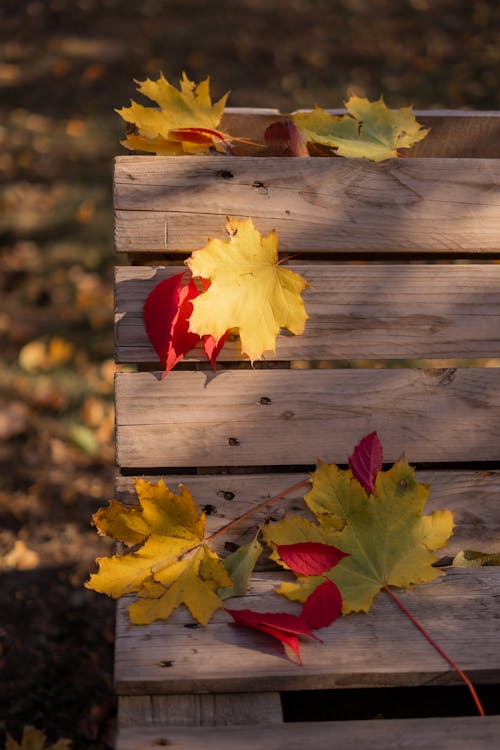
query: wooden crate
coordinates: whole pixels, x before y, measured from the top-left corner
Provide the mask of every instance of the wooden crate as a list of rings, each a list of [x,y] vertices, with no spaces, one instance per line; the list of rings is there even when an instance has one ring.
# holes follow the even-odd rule
[[[116,357],[119,362],[138,364],[140,372],[119,374],[116,379],[118,498],[134,503],[132,475],[163,476],[170,487],[185,482],[201,505],[214,506],[208,520],[210,532],[303,477],[319,458],[342,463],[362,436],[377,429],[387,462],[398,459],[404,450],[431,489],[429,509],[445,507],[455,512],[456,528],[443,556],[465,549],[500,550],[500,263],[500,113],[421,113],[418,118],[433,129],[408,158],[373,164],[362,160],[123,156],[115,161],[116,250],[133,262],[116,270]],[[329,748],[493,748],[500,729],[500,715],[394,719],[381,721],[283,722],[282,702],[292,692],[348,689],[456,685],[459,678],[382,593],[368,614],[343,618],[324,632],[325,644],[303,643],[303,668],[287,660],[280,645],[253,631],[228,627],[229,617],[220,610],[207,627],[193,627],[188,611],[178,610],[169,622],[142,627],[128,625],[125,600],[117,607],[116,686],[119,697],[118,750],[144,750],[167,744],[183,750],[219,748]],[[177,272],[185,257],[212,237],[225,238],[226,217],[251,217],[261,233],[277,228],[281,255],[299,254],[289,263],[312,283],[304,295],[310,317],[303,337],[280,335],[276,353],[252,370],[242,365],[235,342],[228,342],[220,356],[221,370],[214,378],[194,350],[164,381],[142,322],[142,304],[155,283]],[[500,685],[500,654],[497,625],[500,614],[500,568],[447,569],[445,578],[402,592],[400,598],[478,685]],[[271,592],[284,573],[264,568],[255,573],[245,605],[263,610],[294,608]],[[277,116],[271,112],[232,111],[227,116],[230,132],[253,137]],[[239,544],[247,540],[255,518],[221,539]],[[301,504],[299,491],[271,510],[273,517]]]

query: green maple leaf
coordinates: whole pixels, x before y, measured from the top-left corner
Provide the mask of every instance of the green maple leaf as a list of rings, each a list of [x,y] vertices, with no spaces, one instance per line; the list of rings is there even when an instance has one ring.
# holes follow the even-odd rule
[[[349,115],[335,116],[318,107],[312,112],[298,113],[292,116],[292,120],[306,141],[327,146],[335,150],[336,155],[347,157],[365,157],[374,161],[379,161],[398,156],[398,149],[409,148],[426,136],[429,131],[418,123],[410,106],[396,111],[388,109],[381,97],[378,101],[371,102],[367,99],[353,96],[345,104]]]
[[[416,482],[414,470],[403,457],[388,472],[378,471],[375,483],[375,494],[369,494],[354,477],[350,470],[341,470],[335,465],[320,463],[312,478],[312,489],[305,497],[306,503],[318,520],[317,525],[290,514],[282,520],[263,529],[265,540],[274,547],[305,541],[309,530],[310,536],[307,541],[320,541],[337,547],[348,554],[340,563],[325,574],[341,591],[343,603],[343,612],[368,611],[376,594],[383,588],[389,586],[405,588],[409,585],[432,581],[443,573],[432,565],[438,559],[432,552],[446,543],[453,529],[453,516],[449,510],[439,510],[427,516],[422,515],[428,495],[428,486]],[[297,583],[283,583],[278,591],[291,599],[303,602],[325,578],[321,576],[298,577]]]

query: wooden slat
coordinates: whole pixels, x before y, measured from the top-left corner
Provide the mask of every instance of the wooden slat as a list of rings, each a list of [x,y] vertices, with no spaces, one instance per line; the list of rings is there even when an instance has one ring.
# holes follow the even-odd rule
[[[172,372],[162,381],[162,373],[120,373],[116,380],[117,460],[122,467],[248,466],[314,464],[318,456],[327,461],[346,462],[347,452],[366,434],[376,429],[384,446],[386,461],[398,459],[404,449],[413,462],[436,461],[498,461],[500,440],[500,372],[496,369],[465,368],[442,370],[290,370],[221,371],[214,377],[201,372]]]
[[[164,696],[159,695],[129,696],[120,696],[118,720],[120,727],[155,726],[202,726],[251,724],[256,725],[276,725],[282,722],[282,708],[279,692],[244,694],[246,693],[174,695]]]
[[[500,161],[484,159],[392,159],[380,164],[351,159],[311,159],[195,157],[123,156],[115,160],[115,245],[119,252],[185,253],[203,247],[210,236],[224,238],[226,217],[252,217],[258,229],[265,233],[276,227],[282,252],[371,252],[488,253],[500,251]]]
[[[500,112],[489,112],[450,110],[416,110],[415,114],[419,122],[426,127],[431,128],[431,133],[422,141],[418,143],[408,152],[411,157],[427,157],[500,158]],[[283,119],[285,115],[279,115],[276,110],[269,109],[237,108],[227,108],[221,126],[222,130],[235,136],[247,138],[262,143],[264,130],[272,123]],[[328,109],[333,114],[345,114],[345,109]]]
[[[445,507],[453,512],[455,523],[453,534],[446,547],[439,550],[439,556],[452,555],[463,549],[473,549],[488,551],[500,550],[500,471],[483,471],[469,472],[447,471],[417,471],[417,480],[430,486],[429,500],[426,505],[425,514]],[[242,515],[267,499],[294,485],[302,479],[301,474],[262,474],[258,475],[182,476],[165,476],[164,480],[173,492],[178,492],[178,484],[182,483],[189,489],[198,505],[207,509],[207,534],[211,534],[235,518]],[[307,515],[303,499],[306,489],[296,491],[273,506],[263,510],[238,525],[214,541],[214,548],[223,555],[226,542],[244,544],[254,537],[256,527],[270,517],[278,519],[290,511]],[[133,478],[116,476],[116,498],[127,504],[137,504],[137,499],[133,484]],[[146,480],[157,483],[159,476],[145,476]]]
[[[178,750],[262,750],[302,750],[311,746],[315,750],[345,750],[350,747],[356,750],[457,750],[491,750],[496,746],[500,732],[500,716],[482,717],[456,717],[421,719],[403,719],[335,722],[293,723],[275,727],[258,727],[251,726],[233,728],[229,727],[205,728],[160,728],[140,727],[119,732],[115,750],[158,750],[159,746],[170,746]]]
[[[500,265],[468,264],[411,265],[407,264],[323,265],[318,263],[296,266],[296,270],[308,280],[311,286],[303,294],[309,317],[303,337],[282,335],[278,339],[276,353],[265,357],[272,360],[294,359],[435,358],[491,357],[493,352],[500,354]],[[185,267],[118,267],[116,271],[116,357],[119,362],[159,362],[145,331],[142,309],[148,293],[162,280],[185,269]],[[222,362],[241,358],[239,342],[226,342],[219,357]],[[198,349],[185,358],[191,360],[205,360]]]
[[[187,610],[177,610],[167,623],[157,622],[147,626],[132,626],[128,624],[127,599],[121,600],[118,608],[115,671],[116,688],[119,694],[235,692],[252,692],[357,687],[439,685],[458,684],[461,680],[387,595],[380,593],[369,612],[341,618],[320,633],[324,643],[305,638],[301,646],[303,667],[284,656],[282,645],[265,634],[230,625],[231,617],[220,609],[206,627],[192,628],[192,620]],[[497,630],[491,625],[499,618],[500,568],[464,569],[456,568],[434,582],[399,592],[400,598],[417,619],[460,665],[474,682],[493,683],[500,681],[500,654]],[[233,609],[249,608],[264,611],[296,612],[298,605],[275,594],[273,590],[282,580],[294,580],[293,575],[281,572],[254,574],[248,595],[231,601]]]

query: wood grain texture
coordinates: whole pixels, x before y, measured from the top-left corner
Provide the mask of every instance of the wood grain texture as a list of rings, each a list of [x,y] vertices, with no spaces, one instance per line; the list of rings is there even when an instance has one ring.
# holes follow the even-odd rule
[[[201,372],[171,372],[163,381],[160,373],[120,373],[116,379],[117,461],[122,467],[189,467],[312,465],[318,459],[345,463],[347,452],[365,435],[377,429],[388,462],[399,458],[403,451],[415,462],[438,461],[494,461],[499,459],[500,431],[500,372],[496,369],[465,368],[442,370],[300,370],[221,371],[215,378]]]
[[[226,217],[252,217],[257,227],[263,234],[275,228],[279,236],[279,247],[281,252],[343,252],[360,253],[377,251],[395,253],[498,253],[500,249],[500,161],[485,159],[392,159],[379,164],[351,159],[296,159],[244,157],[229,160],[223,157],[151,157],[125,156],[116,158],[114,183],[115,203],[115,245],[118,252],[187,253],[204,246],[209,237],[225,238]]]
[[[453,555],[463,549],[500,550],[500,471],[417,471],[417,480],[430,486],[429,498],[425,510],[426,514],[443,507],[453,511],[455,522],[453,533],[446,547],[439,549],[438,556]],[[293,474],[262,474],[258,475],[182,476],[165,476],[164,480],[172,491],[177,492],[179,483],[185,484],[192,494],[199,507],[207,510],[207,535],[211,534],[235,518],[242,515],[261,503],[297,483],[307,475]],[[255,534],[256,527],[270,517],[279,519],[288,511],[308,516],[303,499],[308,487],[293,493],[271,507],[263,509],[214,541],[214,547],[222,555],[228,554],[224,547],[227,541],[241,545],[251,541]],[[132,477],[116,477],[116,498],[128,505],[138,504]],[[144,476],[145,480],[157,483],[159,476]],[[260,567],[264,570],[264,561]]]
[[[275,692],[245,694],[245,693],[174,695],[165,696],[157,695],[131,696],[121,696],[118,708],[118,722],[120,727],[155,726],[203,726],[251,724],[256,725],[274,725],[282,723],[282,712],[280,694]]]
[[[222,727],[201,729],[140,727],[119,731],[115,750],[157,750],[159,746],[167,745],[178,750],[302,750],[311,746],[315,750],[392,750],[476,750],[491,750],[496,746],[500,732],[500,716],[482,717],[455,717],[420,719],[404,719],[336,722],[311,722],[283,724],[279,727]]]
[[[372,359],[491,357],[493,352],[500,356],[500,265],[476,264],[458,265],[454,264],[422,265],[399,264],[329,265],[314,264],[288,266],[300,273],[312,285],[302,293],[309,317],[303,336],[282,335],[278,337],[276,354],[266,354],[266,360],[321,359],[325,360],[366,358]],[[186,267],[120,267],[116,269],[115,288],[116,358],[118,362],[158,363],[158,358],[146,335],[142,311],[146,297],[156,284],[168,277],[182,271]],[[220,361],[241,360],[239,341],[226,342],[219,357]],[[197,348],[187,355],[186,360],[195,361],[206,359]]]
[[[146,694],[280,691],[350,687],[401,686],[437,684],[458,684],[459,678],[385,593],[380,593],[369,612],[341,618],[320,633],[323,643],[304,638],[301,645],[303,668],[285,656],[281,644],[265,634],[230,625],[231,617],[220,609],[206,627],[191,627],[192,620],[187,610],[177,610],[167,622],[157,622],[147,626],[131,626],[128,621],[126,597],[118,604],[115,661],[115,685],[119,694]],[[497,630],[493,625],[500,617],[500,568],[452,569],[436,581],[399,592],[400,598],[419,621],[476,683],[494,683],[500,681],[500,655]],[[278,583],[294,576],[281,571],[273,574],[262,573],[253,577],[248,596],[231,600],[232,608],[296,612],[301,607],[272,592]]]

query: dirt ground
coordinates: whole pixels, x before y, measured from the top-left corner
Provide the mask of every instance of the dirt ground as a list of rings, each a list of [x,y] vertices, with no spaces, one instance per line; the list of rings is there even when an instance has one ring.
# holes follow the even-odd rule
[[[0,748],[6,731],[19,739],[24,725],[33,724],[47,731],[50,740],[71,737],[75,749],[112,747],[115,707],[112,676],[114,603],[82,588],[96,556],[108,554],[111,546],[90,528],[90,515],[113,495],[113,396],[111,167],[124,127],[114,110],[136,95],[133,80],[157,76],[161,70],[174,82],[184,69],[196,81],[210,73],[214,97],[231,88],[230,105],[280,107],[285,111],[316,105],[339,107],[348,90],[374,98],[383,93],[390,107],[499,109],[500,6],[497,0],[271,0],[140,0],[1,0],[0,9],[1,56],[0,61],[0,259],[2,299],[0,329]]]

